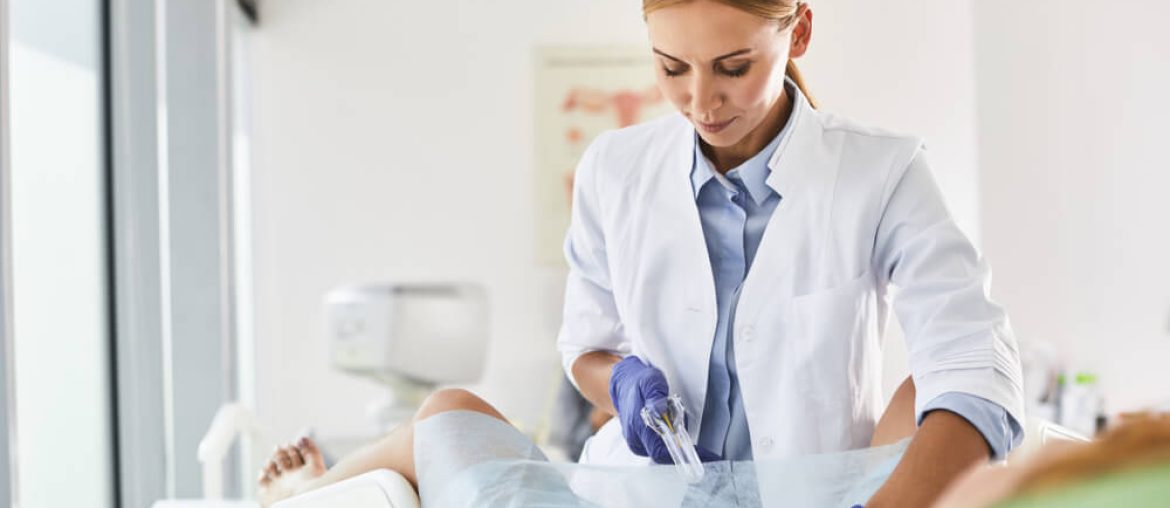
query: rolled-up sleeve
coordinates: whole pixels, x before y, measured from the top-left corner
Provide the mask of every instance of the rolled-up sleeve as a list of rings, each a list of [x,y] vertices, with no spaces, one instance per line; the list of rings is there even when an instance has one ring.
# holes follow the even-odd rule
[[[916,386],[916,414],[920,420],[929,403],[947,393],[970,394],[1004,409],[1015,424],[1024,421],[1022,377],[1017,344],[1004,310],[990,299],[990,269],[985,261],[952,219],[927,163],[924,150],[920,147],[911,158],[905,170],[894,174],[886,189],[888,195],[875,241],[875,272],[892,290],[894,312],[905,334],[911,372]],[[989,441],[1003,438],[991,436]]]
[[[601,350],[623,355],[629,354],[630,345],[623,332],[623,327],[615,302],[611,283],[602,217],[599,203],[597,173],[606,138],[604,134],[593,142],[583,155],[576,170],[574,180],[571,221],[564,244],[564,253],[569,269],[566,285],[563,318],[557,342],[566,374],[576,386],[571,370],[573,363],[584,353]]]
[[[930,401],[916,419],[920,426],[925,415],[934,410],[946,410],[961,416],[977,429],[984,438],[988,446],[991,458],[995,460],[1003,460],[1022,439],[1022,427],[1003,407],[979,397],[964,393],[948,392]]]

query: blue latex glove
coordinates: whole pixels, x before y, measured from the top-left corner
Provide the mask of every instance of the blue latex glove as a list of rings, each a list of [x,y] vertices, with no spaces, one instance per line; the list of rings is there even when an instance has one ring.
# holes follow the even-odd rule
[[[647,401],[666,398],[669,393],[667,380],[660,370],[631,355],[618,362],[613,368],[610,381],[609,394],[617,412],[623,435],[631,452],[639,456],[647,456],[660,465],[673,463],[665,444],[660,436],[641,420],[641,411]],[[720,460],[719,456],[700,447],[695,447],[702,462]]]

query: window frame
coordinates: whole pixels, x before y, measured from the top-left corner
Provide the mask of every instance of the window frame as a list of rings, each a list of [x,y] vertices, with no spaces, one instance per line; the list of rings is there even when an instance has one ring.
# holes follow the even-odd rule
[[[11,208],[10,189],[9,106],[8,93],[9,87],[8,64],[10,34],[8,0],[0,0],[0,499],[10,506],[16,506],[16,494],[13,489],[17,470],[14,456],[11,452],[16,438],[12,423],[13,409],[12,389],[13,385],[13,336],[11,322]]]

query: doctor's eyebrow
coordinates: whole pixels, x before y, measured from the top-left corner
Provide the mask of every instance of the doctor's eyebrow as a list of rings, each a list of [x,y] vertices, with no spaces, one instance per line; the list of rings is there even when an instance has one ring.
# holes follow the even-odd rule
[[[712,60],[712,62],[718,62],[718,61],[748,53],[753,50],[750,48],[744,48],[717,57]],[[679,63],[685,64],[685,62],[678,58],[667,54],[656,48],[652,48],[653,52],[661,56]]]

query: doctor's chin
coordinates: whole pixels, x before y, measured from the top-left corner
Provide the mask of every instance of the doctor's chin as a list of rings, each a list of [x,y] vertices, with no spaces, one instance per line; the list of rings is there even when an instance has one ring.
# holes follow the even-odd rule
[[[956,508],[1170,507],[1170,234],[1170,155],[1162,143],[1170,107],[1170,7],[1146,1],[1037,3],[982,0],[890,4],[850,0],[662,0],[381,2],[358,0],[0,0],[0,505],[16,508],[462,508],[477,507]]]

